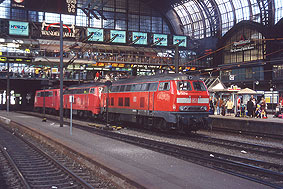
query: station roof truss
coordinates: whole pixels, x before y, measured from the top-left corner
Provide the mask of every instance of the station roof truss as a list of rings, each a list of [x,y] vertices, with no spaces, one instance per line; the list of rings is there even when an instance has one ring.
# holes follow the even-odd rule
[[[224,35],[228,31],[236,24],[244,20],[248,20],[260,23],[267,26],[273,25],[277,23],[283,16],[283,4],[282,0],[167,0],[166,3],[160,1],[150,2],[153,4],[158,5],[163,4],[163,9],[167,12],[170,11],[174,11],[176,14],[170,14],[171,18],[168,19],[172,22],[176,20],[176,16],[181,24],[179,25],[181,34],[187,35],[195,39],[199,39],[207,37],[215,36],[219,37]],[[164,6],[168,6],[166,9]]]

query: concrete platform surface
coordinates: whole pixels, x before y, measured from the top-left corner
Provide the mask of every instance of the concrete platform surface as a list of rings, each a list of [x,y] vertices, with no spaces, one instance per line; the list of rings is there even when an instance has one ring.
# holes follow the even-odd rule
[[[269,188],[269,187],[231,175],[188,162],[166,155],[149,150],[122,142],[107,138],[74,128],[73,129],[73,134],[71,137],[69,131],[69,126],[59,127],[59,125],[50,121],[42,122],[40,118],[25,115],[13,112],[0,111],[0,116],[6,118],[26,126],[49,137],[58,141],[63,144],[68,146],[76,151],[88,156],[90,158],[116,172],[125,176],[131,180],[147,188],[162,189],[175,189],[182,188],[203,189],[212,188],[218,189],[222,188],[237,189],[241,188],[252,189]]]
[[[267,119],[243,117],[227,116],[217,115],[209,115],[212,120],[212,131],[215,127],[215,129],[219,128],[224,129],[230,129],[238,131],[242,131],[248,133],[257,133],[261,135],[268,135],[273,136],[277,138],[279,138],[283,137],[283,119],[279,118],[273,118],[273,116],[269,115]]]

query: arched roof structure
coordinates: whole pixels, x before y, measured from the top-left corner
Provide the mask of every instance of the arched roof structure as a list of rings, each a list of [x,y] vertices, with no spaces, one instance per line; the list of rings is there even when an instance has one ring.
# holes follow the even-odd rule
[[[267,26],[271,26],[277,23],[283,16],[283,0],[165,0],[167,1],[162,0],[158,1],[149,1],[149,2],[163,11],[173,26],[175,33],[187,35],[195,39],[199,39],[214,36],[222,36],[233,27],[233,26],[241,21],[246,20],[257,22]]]

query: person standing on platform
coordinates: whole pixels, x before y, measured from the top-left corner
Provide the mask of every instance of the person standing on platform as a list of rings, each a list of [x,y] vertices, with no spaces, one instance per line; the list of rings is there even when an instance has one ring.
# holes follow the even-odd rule
[[[227,110],[228,115],[231,115],[233,108],[234,104],[231,99],[229,99],[226,104]]]
[[[261,118],[267,118],[266,107],[266,103],[264,98],[262,98],[260,104],[261,114]]]
[[[215,111],[214,104],[211,96],[209,100],[210,110],[210,111],[213,116]]]
[[[100,74],[97,70],[95,77],[95,81],[99,81],[100,79]]]
[[[219,98],[216,104],[217,110],[217,115],[220,115],[222,108],[223,102],[221,98],[219,96]]]
[[[247,103],[247,112],[248,110],[247,116],[249,117],[253,117],[254,103],[252,102],[252,98],[250,98],[250,99]]]
[[[257,109],[257,104],[255,98],[252,99],[253,105],[253,117],[255,117],[256,107]]]

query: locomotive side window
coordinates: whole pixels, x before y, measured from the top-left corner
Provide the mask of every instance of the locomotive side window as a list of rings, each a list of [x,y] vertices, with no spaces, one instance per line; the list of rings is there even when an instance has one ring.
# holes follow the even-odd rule
[[[118,99],[118,106],[123,106],[123,98],[122,97]]]
[[[120,92],[124,92],[125,90],[126,85],[121,85],[119,91]]]
[[[125,106],[130,106],[130,99],[131,98],[127,97],[125,99]]]
[[[158,87],[158,83],[150,83],[149,86],[149,91],[156,91]]]
[[[95,94],[95,88],[91,88],[90,92],[91,94]]]
[[[132,85],[126,85],[126,87],[125,91],[131,91],[131,89]]]
[[[183,91],[191,91],[192,89],[191,83],[188,81],[178,81],[177,85],[178,89],[178,90]]]
[[[206,91],[206,88],[202,82],[198,81],[197,82],[193,82],[193,84],[194,90],[199,91]]]
[[[87,89],[83,89],[83,93],[85,94],[89,94],[89,88],[85,88]]]
[[[170,82],[161,82],[159,86],[159,91],[165,91],[170,90]]]
[[[146,83],[144,83],[143,85],[142,83],[141,90],[142,91],[148,91],[148,86],[150,86]]]
[[[135,91],[141,91],[142,84],[136,84],[135,87]]]
[[[119,88],[119,86],[112,86],[110,89],[111,92],[118,92]]]

